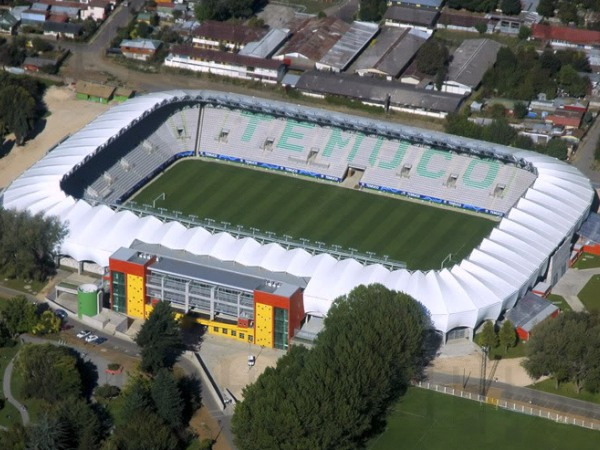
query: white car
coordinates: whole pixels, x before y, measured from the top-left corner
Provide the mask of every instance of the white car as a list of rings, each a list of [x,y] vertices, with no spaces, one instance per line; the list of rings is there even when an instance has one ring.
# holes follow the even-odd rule
[[[247,363],[250,367],[254,366],[256,361],[256,357],[253,355],[249,355],[247,359]]]
[[[84,338],[87,343],[92,343],[98,339],[98,336],[93,334],[91,334]]]
[[[76,337],[81,339],[85,338],[92,333],[88,330],[82,330],[76,334]]]

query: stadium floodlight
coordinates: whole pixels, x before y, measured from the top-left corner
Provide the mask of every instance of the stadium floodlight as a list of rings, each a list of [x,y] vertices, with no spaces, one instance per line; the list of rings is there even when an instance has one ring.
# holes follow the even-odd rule
[[[213,225],[215,222],[215,220],[210,218],[206,218],[205,220],[208,224]]]
[[[255,235],[255,234],[260,232],[260,230],[258,228],[252,227],[249,229],[251,230],[253,235]]]
[[[358,252],[358,250],[354,248],[348,248],[348,250],[352,253],[350,254],[355,254],[353,253]]]
[[[320,241],[318,241],[314,242],[318,245],[319,249],[323,246],[327,246],[326,245],[325,243]]]
[[[293,240],[293,237],[289,235],[285,234],[283,236],[286,242],[289,240]]]
[[[219,222],[222,224],[224,229],[227,229],[231,224],[230,222],[224,221]]]

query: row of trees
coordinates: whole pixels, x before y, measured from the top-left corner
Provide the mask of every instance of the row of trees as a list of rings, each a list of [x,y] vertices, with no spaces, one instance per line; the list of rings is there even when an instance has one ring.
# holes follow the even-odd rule
[[[251,385],[244,389],[244,400],[237,404],[232,422],[236,445],[242,450],[287,449],[334,449],[338,450],[359,448],[374,434],[381,431],[390,404],[405,391],[410,380],[420,375],[424,362],[424,347],[426,331],[430,326],[428,315],[420,304],[406,294],[391,291],[381,285],[360,286],[334,302],[325,320],[325,328],[318,336],[312,349],[296,345],[279,360],[275,368],[269,368]]]
[[[521,9],[521,5],[520,0],[448,0],[447,6],[454,9],[465,9],[474,12],[491,12],[498,8],[505,14],[510,15],[516,15],[520,13]]]
[[[26,333],[41,335],[59,333],[61,325],[61,319],[48,309],[46,305],[37,305],[29,301],[23,296],[18,296],[0,303],[0,346],[8,346],[19,334]]]
[[[55,272],[56,267],[54,259],[59,247],[67,232],[65,227],[57,217],[45,217],[40,213],[32,216],[28,211],[5,210],[0,208],[0,272],[4,277],[43,281]],[[2,106],[2,92],[8,88],[0,88],[0,109]],[[14,105],[14,109],[18,109],[23,105]],[[0,87],[2,82],[2,74],[0,74]],[[12,93],[21,91],[16,89]]]
[[[546,375],[554,378],[557,390],[561,382],[572,382],[578,394],[583,389],[593,392],[600,392],[600,313],[595,313],[566,311],[554,319],[541,322],[532,331],[532,335],[528,343],[528,355],[523,365],[529,375],[536,379]]]
[[[536,98],[539,93],[545,93],[548,99],[555,98],[557,94],[561,92],[574,97],[581,97],[585,95],[589,87],[589,79],[580,76],[577,72],[590,72],[590,66],[584,53],[570,50],[554,51],[547,48],[541,55],[531,48],[521,48],[516,53],[508,47],[502,47],[498,53],[495,65],[484,76],[482,81],[483,95],[488,96],[498,96],[528,101]]]
[[[596,0],[579,0],[575,2],[570,0],[540,0],[536,11],[542,16],[546,18],[556,17],[566,24],[573,23],[578,24],[583,20],[583,16],[579,16],[579,11],[583,11],[587,10],[596,12],[600,12],[600,3]],[[600,27],[600,23],[592,23],[592,28],[596,28]]]
[[[563,160],[567,158],[568,145],[564,140],[558,139],[553,139],[544,145],[535,145],[531,139],[525,136],[519,135],[517,131],[513,128],[505,118],[499,118],[494,120],[488,125],[479,125],[469,120],[467,115],[459,113],[452,113],[447,116],[444,130],[448,133],[466,137],[524,149],[532,150]]]
[[[266,1],[262,0],[204,0],[196,4],[195,11],[196,18],[200,21],[210,20],[225,21],[231,19],[247,19],[266,5]]]
[[[489,349],[493,349],[499,346],[503,349],[504,353],[507,353],[509,348],[514,347],[517,343],[517,335],[514,326],[510,320],[505,320],[499,330],[497,330],[495,324],[491,321],[486,321],[483,326],[479,340],[479,343]]]

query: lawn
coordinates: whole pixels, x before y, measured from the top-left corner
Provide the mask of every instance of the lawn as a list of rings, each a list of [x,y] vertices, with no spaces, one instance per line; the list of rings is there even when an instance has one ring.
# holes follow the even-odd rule
[[[570,425],[558,424],[552,421],[507,411],[476,402],[417,388],[410,388],[406,396],[398,402],[388,418],[386,430],[368,445],[368,450],[395,450],[399,448],[406,450],[492,450],[509,448],[514,449],[551,449],[590,450],[598,448],[598,431],[590,430]]]
[[[574,383],[570,382],[561,383],[558,389],[555,388],[555,379],[551,378],[546,380],[538,382],[527,387],[534,389],[554,394],[572,398],[584,401],[596,403],[600,404],[600,393],[593,393],[583,390],[577,395]]]
[[[296,8],[299,12],[304,13],[314,14],[341,3],[342,0],[325,1],[321,0],[279,0],[278,3]]]
[[[596,268],[600,267],[600,256],[586,253],[583,253],[576,262],[573,267],[577,269],[583,269]]]
[[[4,406],[0,411],[0,426],[9,427],[14,423],[21,423],[20,415],[17,409],[11,404],[5,400]],[[3,378],[5,370],[9,363],[18,352],[19,346],[17,345],[11,347],[0,347],[0,378]],[[3,390],[2,383],[0,383],[0,397],[5,399],[5,395]]]
[[[584,305],[588,311],[600,311],[600,275],[593,275],[588,282],[579,293],[578,296],[581,301]]]
[[[501,359],[520,358],[526,356],[527,352],[527,343],[519,339],[514,347],[510,347],[505,353],[504,347],[500,346],[500,345],[490,349],[488,356],[490,360]],[[481,334],[476,334],[474,338],[474,342],[481,346]]]
[[[241,225],[248,229],[252,227],[281,236],[289,235],[297,239],[303,238],[377,254],[406,262],[410,269],[438,269],[445,258],[447,264],[461,260],[492,230],[497,223],[486,218],[383,195],[339,187],[328,183],[308,181],[304,178],[251,169],[238,165],[193,159],[176,164],[135,196],[135,203],[150,204],[164,191],[166,198],[156,202],[156,206],[203,218],[229,222],[232,226]],[[450,253],[452,262],[447,258]]]
[[[29,414],[31,422],[37,421],[43,411],[47,408],[47,404],[44,400],[38,399],[25,399],[22,393],[23,379],[18,370],[14,369],[11,380],[11,391],[16,400],[25,405]]]
[[[567,311],[571,311],[572,309],[570,306],[562,296],[554,294],[550,294],[547,299],[556,306],[563,312]]]

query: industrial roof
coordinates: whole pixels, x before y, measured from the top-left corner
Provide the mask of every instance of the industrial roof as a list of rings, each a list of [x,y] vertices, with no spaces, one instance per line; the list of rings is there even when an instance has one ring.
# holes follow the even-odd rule
[[[163,43],[159,40],[148,39],[140,38],[136,38],[134,39],[125,39],[121,41],[120,46],[128,48],[135,48],[143,50],[149,50],[156,51]]]
[[[274,70],[278,70],[284,64],[280,61],[243,55],[240,53],[234,53],[195,47],[188,45],[174,45],[171,49],[170,54],[177,55],[188,56],[192,58],[201,60],[227,64],[236,66],[255,67]]]
[[[516,307],[507,313],[506,317],[516,328],[520,328],[529,333],[536,325],[553,314],[558,310],[558,307],[547,300],[529,292],[524,298],[520,300]]]
[[[399,105],[445,112],[454,112],[459,107],[463,100],[463,96],[431,90],[419,89],[402,83],[347,74],[334,74],[326,72],[311,71],[303,73],[295,86],[298,90],[326,95],[339,95],[367,101],[371,101],[383,104],[389,97],[391,105]]]
[[[579,235],[585,239],[593,242],[600,245],[600,215],[596,213],[592,212],[587,219],[582,225],[579,231]]]
[[[349,30],[350,26],[344,22],[334,17],[326,17],[324,18],[310,18],[303,21],[297,28],[292,30],[292,36],[277,54],[280,58],[288,56],[304,58],[313,61],[319,61],[340,38]]]
[[[413,7],[418,7],[433,8],[438,9],[441,5],[444,0],[392,0],[392,3],[402,4],[405,5],[409,5]]]
[[[325,68],[329,68],[335,71],[343,71],[366,45],[367,45],[379,30],[379,26],[373,23],[367,22],[354,21],[349,29],[333,46],[321,59],[317,64],[318,69],[320,65]]]
[[[537,39],[557,41],[568,42],[574,44],[587,44],[596,46],[600,45],[600,31],[589,30],[564,26],[557,26],[542,24],[533,24],[531,28],[532,32],[532,37]]]
[[[258,40],[266,34],[266,30],[261,28],[249,27],[241,24],[212,21],[204,21],[196,28],[191,32],[194,37],[223,42],[235,43],[244,45],[250,42]]]
[[[426,9],[393,5],[387,9],[384,15],[384,19],[389,21],[432,28],[440,12],[436,10]]]
[[[405,69],[412,60],[421,46],[425,43],[430,34],[419,30],[393,27],[384,27],[373,45],[363,52],[354,66],[355,71],[360,74],[372,72],[388,75],[395,78]]]
[[[487,70],[495,64],[497,54],[501,47],[499,43],[490,39],[468,39],[463,41],[453,54],[452,60],[449,66],[447,79],[472,88],[478,86]]]
[[[571,237],[588,215],[594,196],[589,180],[574,167],[546,155],[421,129],[268,100],[264,100],[228,93],[205,91],[167,91],[140,96],[113,107],[54,148],[17,178],[2,194],[3,207],[59,216],[69,228],[60,252],[79,261],[91,261],[106,267],[110,256],[120,247],[129,247],[136,239],[168,248],[216,258],[221,261],[273,272],[284,273],[309,280],[303,296],[306,313],[325,315],[334,299],[361,284],[380,283],[391,289],[404,291],[419,301],[429,310],[434,326],[443,333],[458,327],[476,327],[482,320],[497,319],[502,311],[512,307],[546,272],[551,256],[560,245]],[[177,222],[162,222],[154,217],[139,217],[129,211],[115,211],[104,205],[93,206],[84,200],[68,196],[61,188],[61,180],[92,154],[103,151],[109,141],[153,110],[169,104],[184,101],[219,103],[237,108],[251,107],[304,120],[327,120],[350,127],[362,127],[370,132],[395,130],[415,139],[422,137],[517,160],[530,165],[538,175],[532,185],[486,239],[462,261],[450,268],[425,272],[402,269],[392,271],[379,264],[365,266],[353,259],[338,260],[329,254],[313,255],[302,249],[287,250],[276,243],[262,244],[250,238],[237,239],[226,233],[212,234],[200,227],[188,228]]]
[[[285,41],[289,37],[290,31],[289,29],[271,29],[267,34],[257,41],[250,42],[243,47],[239,52],[240,55],[249,56],[259,58],[270,58],[274,53]]]

